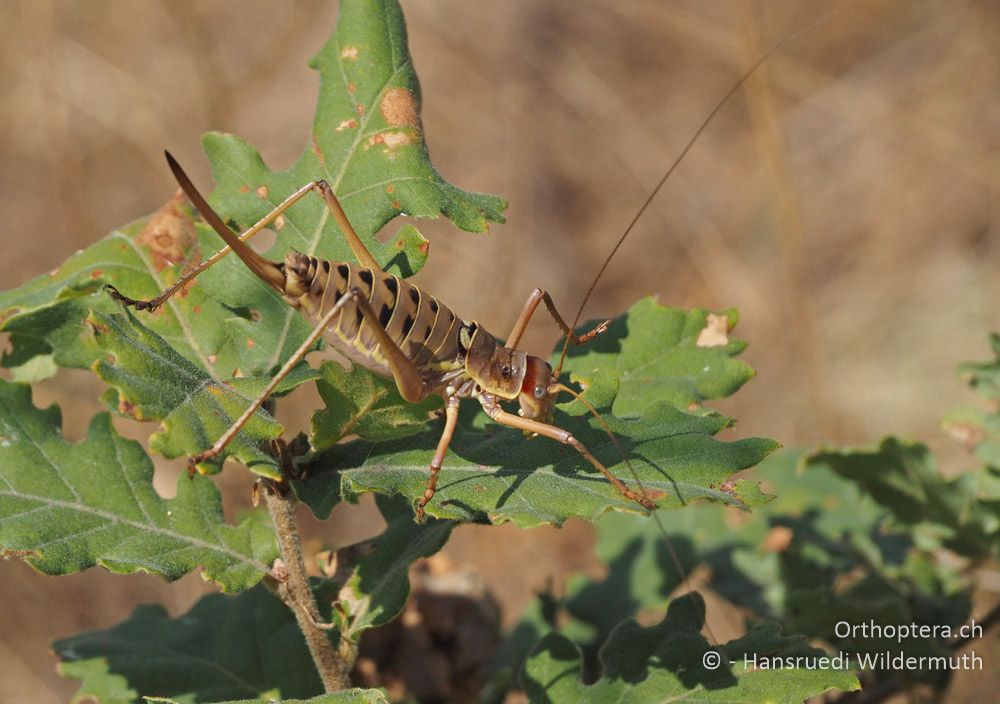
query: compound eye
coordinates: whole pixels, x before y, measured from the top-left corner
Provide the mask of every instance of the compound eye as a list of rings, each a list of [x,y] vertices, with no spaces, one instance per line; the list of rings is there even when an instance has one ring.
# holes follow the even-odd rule
[[[541,385],[536,385],[534,389],[533,394],[536,399],[540,399],[544,398],[547,392],[547,388]]]

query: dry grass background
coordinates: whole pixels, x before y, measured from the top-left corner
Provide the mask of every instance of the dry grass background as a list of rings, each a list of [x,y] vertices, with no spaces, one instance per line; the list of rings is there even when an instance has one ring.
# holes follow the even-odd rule
[[[404,1],[412,50],[424,93],[423,118],[432,157],[444,175],[462,187],[504,194],[510,201],[508,223],[483,236],[457,232],[444,221],[420,225],[432,242],[430,261],[417,282],[500,334],[509,328],[530,288],[544,285],[567,310],[575,307],[613,241],[705,114],[761,51],[836,8],[820,26],[785,46],[720,113],[614,261],[587,310],[591,316],[616,314],[640,296],[656,295],[673,305],[740,308],[739,335],[752,343],[744,357],[760,375],[720,408],[741,420],[735,435],[763,434],[789,445],[866,444],[891,431],[930,442],[950,473],[966,464],[966,455],[937,430],[940,414],[969,397],[953,376],[957,361],[987,356],[986,333],[1000,327],[1000,7],[986,0],[714,3],[647,0],[469,3],[453,0]],[[295,3],[7,0],[0,5],[0,206],[4,215],[0,285],[10,288],[50,269],[115,226],[152,211],[175,190],[160,153],[169,146],[203,184],[209,175],[198,141],[206,130],[233,131],[257,145],[271,167],[288,167],[306,141],[318,80],[305,65],[335,23],[336,3],[312,0]],[[56,677],[47,644],[52,638],[116,623],[142,601],[161,601],[178,614],[209,588],[195,575],[170,586],[149,576],[113,577],[98,571],[56,579],[41,576],[16,561],[0,563],[0,701],[48,703],[67,700],[74,686]],[[546,580],[576,569],[593,570],[590,527],[573,523],[562,530],[460,529],[448,549],[451,559],[470,562],[497,587],[510,620]],[[70,373],[38,389],[35,402],[63,405],[68,437],[80,438],[100,390],[87,373]],[[377,529],[354,513],[310,530],[333,544],[349,543]],[[996,667],[959,684],[950,701],[978,700],[977,688],[997,680]],[[536,322],[525,344],[540,354],[555,340],[552,326]],[[245,479],[228,479],[232,506],[246,504]],[[168,489],[171,467],[157,481]]]

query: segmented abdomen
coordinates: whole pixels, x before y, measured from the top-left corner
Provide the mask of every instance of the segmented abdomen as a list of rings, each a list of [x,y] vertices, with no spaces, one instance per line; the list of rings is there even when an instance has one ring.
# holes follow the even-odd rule
[[[469,328],[476,325],[462,320],[448,307],[415,286],[391,274],[344,262],[324,260],[297,252],[288,254],[285,261],[286,300],[318,322],[347,291],[356,287],[369,302],[389,336],[428,379],[464,367],[463,327],[467,338]],[[391,372],[375,335],[357,304],[350,300],[327,327],[323,337],[337,350],[356,363],[381,376],[390,377]]]

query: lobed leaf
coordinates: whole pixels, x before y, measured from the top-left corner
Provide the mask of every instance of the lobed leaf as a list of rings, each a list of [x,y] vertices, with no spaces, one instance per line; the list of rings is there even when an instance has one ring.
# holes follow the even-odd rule
[[[611,409],[615,416],[626,417],[641,415],[652,403],[666,402],[678,408],[695,410],[705,400],[723,398],[733,394],[755,374],[750,366],[733,358],[746,348],[745,342],[727,337],[738,321],[738,314],[732,309],[719,314],[697,308],[686,311],[662,306],[654,298],[645,298],[634,304],[627,313],[611,322],[606,332],[582,346],[570,348],[563,368],[572,373],[573,379],[588,388],[588,399],[601,408],[612,400]],[[582,332],[593,328],[597,321],[591,321],[577,332]]]
[[[592,520],[609,509],[643,513],[642,507],[619,494],[612,485],[574,450],[543,437],[527,442],[521,432],[489,424],[484,427],[470,423],[467,415],[458,426],[439,478],[437,493],[427,508],[428,515],[463,520],[481,520],[483,516],[496,523],[513,521],[524,528],[549,523],[558,525],[572,516]],[[660,403],[640,419],[606,419],[623,446],[647,494],[663,508],[677,508],[698,499],[711,499],[746,508],[742,484],[724,486],[724,480],[732,473],[755,464],[778,446],[774,441],[756,438],[723,443],[711,437],[729,423],[725,418],[692,416]],[[414,500],[424,494],[429,462],[437,442],[438,431],[382,443],[353,441],[310,460],[309,491],[298,494],[322,518],[342,494],[350,497],[365,491],[400,494]],[[616,447],[596,420],[557,414],[556,423],[572,433],[631,487],[638,484],[625,463],[618,460]],[[759,492],[746,491],[750,504],[761,499]]]
[[[155,695],[179,702],[238,700],[243,701],[291,701],[280,697],[309,697],[323,690],[292,612],[260,584],[236,596],[211,595],[200,600],[189,613],[172,620],[159,605],[140,606],[128,620],[108,630],[89,632],[55,642],[61,674],[83,680],[78,696],[89,695],[110,702],[132,702],[140,695]],[[436,553],[446,541],[454,524],[449,521],[433,521],[426,525],[415,525],[406,502],[379,498],[379,507],[388,523],[383,533],[373,539],[338,551],[336,572],[330,579],[312,584],[322,608],[338,627],[332,632],[356,642],[362,631],[389,622],[403,610],[409,595],[409,568],[415,560]],[[330,701],[387,701],[378,690],[351,690]]]
[[[908,525],[892,527],[890,511],[869,496],[862,483],[842,477],[827,467],[810,465],[804,473],[796,472],[796,455],[786,453],[771,457],[753,470],[754,478],[782,490],[777,498],[751,513],[721,510],[713,505],[694,506],[673,516],[667,526],[669,547],[655,524],[626,514],[610,513],[598,521],[597,553],[607,566],[607,577],[599,581],[577,576],[568,581],[564,598],[544,597],[541,602],[552,603],[548,619],[581,646],[588,660],[595,657],[621,619],[662,610],[683,579],[677,571],[674,555],[688,575],[703,564],[710,575],[707,587],[758,618],[779,620],[787,631],[829,643],[850,654],[901,651],[913,656],[948,654],[948,636],[908,640],[902,644],[876,638],[844,638],[836,623],[892,625],[913,624],[955,628],[969,616],[970,607],[967,588],[949,561],[939,559],[939,545],[922,546]],[[940,673],[929,672],[919,678],[940,685]],[[537,626],[531,629],[536,641],[541,637]]]
[[[339,564],[336,580],[343,584],[338,594],[337,607],[333,616],[345,637],[355,641],[363,630],[388,623],[403,611],[410,593],[409,570],[412,564],[419,559],[433,555],[444,546],[454,525],[452,521],[432,521],[424,525],[415,524],[407,502],[379,496],[378,505],[387,523],[384,533],[360,547],[364,555],[351,564]]]
[[[83,680],[76,697],[100,697],[113,690],[118,694],[101,702],[134,702],[145,696],[169,698],[183,704],[232,700],[272,701],[272,697],[307,698],[324,692],[303,637],[289,608],[260,584],[234,597],[214,594],[203,597],[188,612],[177,618],[170,618],[161,605],[140,605],[127,620],[109,629],[82,633],[53,643],[62,675]]]
[[[172,581],[202,566],[205,576],[229,591],[245,589],[258,582],[278,553],[273,533],[263,513],[253,513],[235,527],[224,524],[219,493],[209,478],[180,479],[175,499],[159,498],[152,485],[153,465],[139,444],[122,438],[114,431],[108,413],[93,418],[85,441],[75,444],[62,438],[59,408],[40,409],[33,405],[28,387],[0,382],[0,550],[20,556],[39,571],[49,574],[69,574],[98,564],[117,573],[150,572]]]
[[[143,325],[129,312],[109,316],[94,312],[88,320],[93,329],[96,345],[106,355],[95,364],[95,371],[111,387],[104,400],[113,410],[140,420],[162,420],[162,430],[151,437],[150,448],[170,458],[192,456],[210,447],[250,405],[267,384],[267,378],[241,379],[221,383],[179,354],[161,337]],[[220,456],[236,458],[257,474],[280,479],[281,472],[275,459],[261,448],[262,442],[281,436],[282,426],[263,410],[258,410]],[[277,392],[284,392],[315,377],[306,367],[284,379]],[[213,472],[220,462],[202,465],[203,472]]]
[[[391,440],[418,433],[426,429],[429,411],[441,406],[440,397],[433,396],[419,403],[409,403],[402,398],[394,381],[377,377],[357,366],[347,370],[335,363],[326,363],[320,367],[317,387],[326,408],[313,415],[310,441],[313,448],[320,451],[331,448],[345,436],[356,435],[362,439],[374,441]]]
[[[692,593],[673,601],[663,622],[645,629],[633,621],[625,621],[616,628],[600,651],[602,677],[588,686],[581,681],[583,659],[580,650],[566,637],[553,633],[543,638],[527,661],[522,676],[523,687],[531,701],[544,703],[657,702],[677,700],[736,703],[790,702],[803,700],[833,689],[848,691],[859,689],[856,677],[848,672],[797,667],[772,670],[754,668],[750,654],[770,658],[824,655],[822,651],[808,646],[804,637],[783,637],[774,624],[755,629],[742,638],[711,649],[720,652],[722,666],[713,670],[703,665],[703,658],[711,648],[700,632],[704,622],[704,604],[699,595]]]
[[[977,559],[995,553],[1000,532],[1000,482],[990,469],[964,473],[952,479],[942,478],[927,447],[918,443],[907,443],[891,437],[884,439],[875,450],[819,450],[806,458],[807,466],[823,466],[856,483],[904,525],[922,528],[917,535],[942,544],[960,554]]]

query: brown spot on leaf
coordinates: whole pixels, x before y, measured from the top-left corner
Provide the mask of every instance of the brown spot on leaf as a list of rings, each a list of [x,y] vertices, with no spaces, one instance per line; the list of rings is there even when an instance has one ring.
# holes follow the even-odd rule
[[[200,261],[200,251],[193,221],[184,207],[185,198],[179,190],[173,197],[151,216],[137,237],[136,242],[146,248],[151,259],[153,268],[158,272],[181,263],[195,263]]]
[[[241,193],[245,194],[249,192],[250,190],[250,186],[245,184],[240,186],[239,191]]]
[[[348,59],[352,60],[358,58],[359,52],[358,48],[355,46],[346,46],[341,50],[340,57],[343,59]]]
[[[420,124],[416,100],[414,95],[408,89],[397,87],[386,91],[382,98],[380,105],[381,112],[387,123],[391,126],[410,126],[420,130]]]
[[[669,496],[669,492],[661,490],[645,487],[642,493],[649,499],[654,502],[658,502],[665,497]]]
[[[356,111],[359,116],[363,116],[365,112],[365,106],[362,104],[357,104],[355,110],[356,108]]]
[[[275,230],[279,231],[285,226],[286,222],[284,215],[278,215],[275,219],[274,224]]]
[[[247,348],[253,348],[255,343],[253,339],[247,339],[247,340],[246,344]]]
[[[85,322],[93,329],[96,334],[105,333],[109,332],[109,328],[105,325],[96,321],[96,320],[92,318],[88,318]]]
[[[397,210],[401,210],[402,208],[401,204],[399,200],[394,200],[390,203],[392,207]]]
[[[425,240],[418,245],[418,249],[421,253],[427,255],[429,248],[429,241]]]
[[[11,557],[25,560],[29,558],[37,557],[41,554],[37,551],[31,550],[3,549],[0,553],[0,557],[6,560],[11,558]]]
[[[376,145],[382,145],[386,148],[382,152],[390,159],[394,157],[396,151],[400,148],[411,144],[415,141],[413,132],[407,130],[393,130],[381,132],[372,135],[366,140],[364,148],[367,150]]]
[[[139,419],[139,415],[137,414],[135,405],[123,398],[120,397],[117,405],[117,409],[120,414],[130,416],[136,419]]]
[[[208,354],[208,359],[209,363],[213,365],[216,364],[218,357],[214,354],[210,354],[209,356]]]
[[[761,546],[764,552],[773,553],[786,551],[790,546],[794,537],[792,529],[786,526],[774,526],[767,534],[764,538]]]
[[[348,92],[353,93],[356,91],[356,85],[352,82],[347,83],[347,88]]]
[[[269,191],[268,187],[265,185],[260,185],[256,190],[257,195],[262,198],[267,198]]]
[[[354,118],[350,118],[342,121],[335,129],[335,131],[340,132],[346,129],[352,129],[357,127],[358,122]]]
[[[719,490],[723,492],[732,496],[735,496],[735,491],[736,483],[733,481],[725,481],[720,485]]]
[[[727,316],[713,313],[708,313],[706,320],[706,324],[699,334],[696,343],[697,347],[708,347],[723,346],[728,344],[728,340],[729,324]]]
[[[96,269],[91,272],[90,277],[92,279],[97,279],[101,277],[103,273],[103,271],[99,269]]]
[[[391,183],[386,186],[386,193],[391,194],[395,191],[395,189],[394,184]]]

